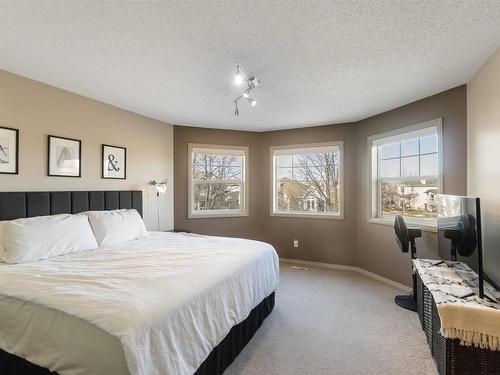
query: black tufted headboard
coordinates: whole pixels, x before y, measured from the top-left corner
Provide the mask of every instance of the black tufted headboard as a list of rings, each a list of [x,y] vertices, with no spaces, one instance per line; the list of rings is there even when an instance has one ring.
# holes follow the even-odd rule
[[[85,211],[95,210],[136,209],[142,217],[142,191],[78,191],[68,192],[58,191],[56,192],[0,192],[0,221],[21,218],[39,216],[52,215],[64,213],[77,213]]]

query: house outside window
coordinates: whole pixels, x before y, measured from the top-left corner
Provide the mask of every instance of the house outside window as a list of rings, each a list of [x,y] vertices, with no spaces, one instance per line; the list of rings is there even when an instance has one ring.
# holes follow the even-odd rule
[[[305,217],[331,219],[343,219],[343,142],[326,142],[313,144],[285,146],[275,146],[270,148],[271,172],[271,216]]]
[[[442,190],[442,119],[432,121],[374,136],[368,138],[369,172],[369,221],[392,224],[395,215],[402,214],[409,223],[419,224],[428,229],[435,229],[437,216],[436,195]]]
[[[237,216],[248,216],[248,146],[233,146],[188,144],[189,174],[189,191],[188,218],[232,217]]]

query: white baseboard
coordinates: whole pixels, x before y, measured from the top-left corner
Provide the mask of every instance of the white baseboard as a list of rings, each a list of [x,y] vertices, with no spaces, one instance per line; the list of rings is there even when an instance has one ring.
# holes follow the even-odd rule
[[[280,258],[280,262],[301,266],[307,266],[314,267],[337,270],[353,271],[379,281],[396,288],[409,293],[412,289],[405,285],[395,281],[389,279],[364,269],[356,266],[352,266],[335,264],[317,262],[311,261],[299,260],[287,258]]]

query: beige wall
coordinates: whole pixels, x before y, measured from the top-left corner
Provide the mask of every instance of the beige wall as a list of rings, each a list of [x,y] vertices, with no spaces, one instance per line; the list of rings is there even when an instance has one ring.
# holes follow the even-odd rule
[[[175,161],[175,227],[189,229],[200,233],[257,238],[273,244],[281,257],[348,265],[356,265],[401,283],[410,284],[410,264],[408,254],[402,254],[395,244],[393,228],[389,226],[367,222],[367,137],[376,134],[438,118],[443,118],[443,135],[444,191],[453,194],[466,194],[466,87],[461,86],[391,111],[354,123],[257,133],[175,126],[174,135]],[[344,141],[345,165],[345,220],[270,217],[270,195],[269,146],[310,143],[324,141]],[[246,145],[250,146],[250,214],[249,218],[207,219],[187,219],[187,146],[188,142]],[[418,243],[419,257],[436,257],[435,233],[424,232],[424,236]],[[293,239],[299,239],[299,248],[293,248]]]
[[[439,118],[443,118],[443,188],[444,193],[461,195],[466,193],[466,164],[467,160],[466,121],[466,86],[461,86],[444,92],[387,112],[361,121],[356,125],[356,184],[357,216],[356,234],[357,264],[361,267],[377,274],[408,285],[410,284],[410,269],[409,254],[401,253],[395,242],[393,227],[380,224],[368,223],[367,140],[368,136],[373,135]],[[417,256],[427,258],[437,258],[437,252],[436,233],[424,232],[422,238],[417,241]]]
[[[151,188],[147,184],[149,180],[168,177],[173,182],[173,126],[160,122],[53,87],[0,70],[0,125],[20,129],[20,158],[19,175],[0,175],[0,191],[113,190],[142,189],[144,193],[144,216],[148,228],[155,229],[157,220],[157,201]],[[78,139],[82,140],[82,178],[47,177],[47,134]],[[101,180],[101,143],[127,147],[127,180]],[[167,194],[161,197],[161,227],[165,229],[173,227],[173,186],[169,185]]]
[[[500,48],[484,65],[468,84],[467,97],[467,106],[468,130],[467,134],[468,146],[468,180],[467,189],[469,196],[480,196],[483,221],[483,233],[485,257],[485,265],[486,272],[491,264],[489,260],[492,252],[499,254],[498,250],[500,241],[500,168],[499,164],[500,160]],[[500,258],[494,264],[500,264]]]

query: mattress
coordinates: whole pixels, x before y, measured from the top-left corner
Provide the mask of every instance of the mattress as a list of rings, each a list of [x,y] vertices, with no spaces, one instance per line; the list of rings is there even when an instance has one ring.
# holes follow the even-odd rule
[[[0,324],[0,348],[63,375],[84,374],[192,374],[216,345],[224,338],[232,327],[245,319],[253,308],[276,289],[278,278],[278,259],[272,246],[256,241],[176,233],[152,233],[151,237],[125,244],[83,253],[71,254],[44,261],[20,265],[0,265],[0,322],[9,321],[14,324]]]
[[[87,375],[91,374],[100,375],[112,374],[119,375],[130,375],[120,341],[115,337],[105,331],[86,321],[56,310],[37,304],[10,297],[0,296],[0,348],[24,358],[37,365],[54,370],[61,374],[74,375]]]

